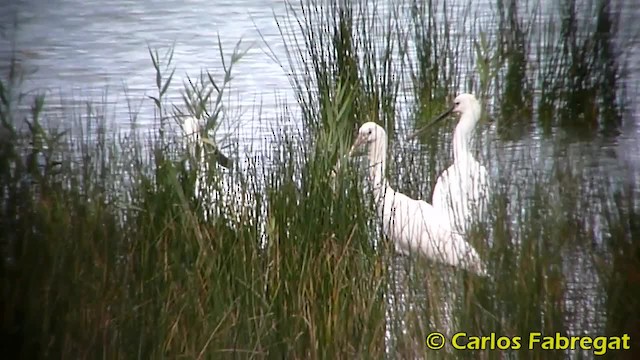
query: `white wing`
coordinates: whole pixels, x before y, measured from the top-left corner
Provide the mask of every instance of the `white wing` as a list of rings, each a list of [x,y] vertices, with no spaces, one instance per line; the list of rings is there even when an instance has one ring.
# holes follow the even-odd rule
[[[419,252],[430,259],[472,271],[480,275],[486,275],[484,265],[477,253],[461,236],[452,232],[447,218],[440,210],[425,202],[412,199],[405,195],[391,190],[386,195],[384,201],[384,208],[380,214],[383,220],[383,228],[385,233],[397,246],[400,252],[406,254],[414,252]]]
[[[477,219],[483,219],[486,215],[489,190],[488,176],[486,168],[478,163],[477,161],[473,161],[468,167],[462,168],[457,164],[452,165],[440,175],[435,186],[432,199],[433,206],[446,214],[450,223],[453,224],[455,231],[462,233],[466,233],[471,222]]]

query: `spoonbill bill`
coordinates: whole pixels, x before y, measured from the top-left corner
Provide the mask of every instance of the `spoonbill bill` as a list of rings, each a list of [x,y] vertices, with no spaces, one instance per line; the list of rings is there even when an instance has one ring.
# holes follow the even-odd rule
[[[490,183],[487,169],[475,159],[470,149],[474,129],[481,116],[481,106],[473,94],[459,94],[455,99],[452,106],[446,111],[429,124],[410,135],[409,139],[414,138],[420,133],[446,118],[452,113],[461,114],[453,136],[453,151],[454,163],[440,175],[434,188],[432,199],[433,206],[445,212],[454,230],[463,234],[467,232],[474,218],[481,219],[486,217]]]
[[[349,153],[352,157],[356,149],[366,146],[369,160],[369,179],[372,183],[373,193],[376,202],[377,214],[383,225],[383,232],[394,243],[397,250],[401,253],[407,255],[412,252],[418,252],[432,260],[467,270],[482,276],[486,276],[486,268],[475,249],[458,234],[452,231],[446,215],[436,208],[424,201],[413,199],[391,188],[385,177],[387,142],[387,134],[382,127],[373,122],[367,122],[360,127],[357,137]]]

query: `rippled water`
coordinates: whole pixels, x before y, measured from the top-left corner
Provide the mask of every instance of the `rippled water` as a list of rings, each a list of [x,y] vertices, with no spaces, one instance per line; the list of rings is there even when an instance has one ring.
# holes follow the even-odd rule
[[[201,0],[181,1],[139,1],[115,0],[110,2],[69,0],[57,1],[22,0],[0,4],[0,23],[4,24],[5,37],[0,41],[1,57],[7,60],[10,55],[11,41],[15,41],[18,61],[23,70],[38,72],[35,76],[27,77],[27,88],[47,89],[54,95],[60,95],[68,103],[73,101],[102,100],[105,95],[114,108],[114,121],[124,127],[131,118],[125,100],[128,96],[136,105],[142,97],[155,94],[155,77],[147,47],[166,49],[175,44],[174,64],[177,68],[170,96],[179,103],[179,92],[186,75],[197,76],[201,69],[207,69],[222,77],[221,63],[217,42],[219,37],[224,51],[229,55],[240,39],[248,50],[235,69],[229,101],[234,106],[243,107],[242,118],[246,131],[241,131],[241,139],[248,139],[269,130],[265,123],[260,125],[250,121],[257,117],[256,103],[261,103],[261,118],[269,122],[276,119],[278,101],[288,103],[296,102],[285,70],[273,58],[273,54],[286,64],[284,47],[275,19],[286,17],[287,4],[283,1],[205,1]],[[629,39],[635,31],[631,24],[635,11],[624,12],[620,26],[622,39]],[[479,1],[469,10],[478,20],[491,15],[487,2]],[[149,124],[153,118],[151,101],[146,101],[141,105],[139,120],[141,125]],[[640,66],[640,49],[630,46],[630,71],[636,73]],[[630,97],[637,93],[637,84],[640,79],[637,75],[628,79],[632,87]],[[631,123],[627,130],[633,133],[632,140],[638,137],[638,127]],[[640,118],[640,106],[636,105],[632,110],[631,118]],[[12,22],[17,22],[17,32],[12,29]],[[460,0],[460,6],[467,6],[467,2]],[[548,1],[543,1],[541,6],[549,6]],[[454,10],[451,20],[457,16]]]
[[[147,46],[159,49],[160,53],[175,44],[174,62],[176,73],[169,97],[179,103],[179,91],[187,74],[193,77],[198,75],[201,69],[209,69],[222,80],[221,62],[218,46],[218,37],[228,57],[238,41],[243,40],[243,48],[249,49],[235,69],[229,101],[244,108],[244,118],[252,118],[255,104],[262,101],[262,117],[267,120],[275,118],[275,95],[293,101],[288,79],[278,64],[271,60],[263,41],[269,43],[273,52],[283,54],[283,48],[273,14],[284,14],[285,6],[282,1],[113,1],[108,4],[98,1],[59,1],[53,2],[28,0],[3,5],[1,22],[9,28],[12,19],[17,18],[18,27],[14,37],[20,66],[27,71],[36,71],[37,75],[27,78],[26,88],[48,89],[53,96],[60,94],[67,101],[101,100],[106,92],[107,99],[114,107],[115,121],[125,127],[130,118],[125,98],[130,98],[135,105],[146,95],[155,95],[155,76]],[[149,124],[153,119],[152,103],[148,99],[139,110],[140,125]],[[4,50],[3,58],[8,56],[10,35],[0,46]],[[242,138],[254,133],[247,131]]]

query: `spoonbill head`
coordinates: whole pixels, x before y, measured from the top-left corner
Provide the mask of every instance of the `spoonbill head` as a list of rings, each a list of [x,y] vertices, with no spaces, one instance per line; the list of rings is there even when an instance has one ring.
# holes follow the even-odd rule
[[[206,145],[208,149],[207,154],[210,154],[217,164],[221,165],[223,167],[231,170],[233,166],[233,162],[230,158],[223,154],[213,141],[207,137],[203,137],[202,133],[204,133],[205,127],[200,120],[192,116],[186,116],[180,124],[185,141],[191,154],[195,158],[201,158],[203,162],[208,162],[204,160],[206,158],[205,153],[203,148],[198,148]],[[200,153],[199,156],[195,153]]]
[[[379,125],[374,122],[366,122],[359,128],[357,136],[349,152],[350,157],[360,153],[361,150],[365,150],[368,155],[370,179],[373,183],[375,197],[377,198],[381,195],[379,193],[385,183],[384,175],[386,168],[387,134],[385,130]]]
[[[413,139],[428,129],[439,123],[443,120],[448,118],[452,114],[469,115],[467,116],[461,116],[459,126],[463,126],[470,131],[475,127],[480,118],[481,112],[481,107],[479,102],[473,94],[464,93],[457,96],[454,100],[452,105],[444,112],[437,117],[431,122],[408,136],[408,139]]]
[[[366,122],[359,128],[357,137],[349,153],[349,156],[353,156],[366,145],[368,150],[370,159],[385,155],[378,152],[384,147],[386,148],[387,140],[387,135],[385,130],[379,125],[373,122]]]

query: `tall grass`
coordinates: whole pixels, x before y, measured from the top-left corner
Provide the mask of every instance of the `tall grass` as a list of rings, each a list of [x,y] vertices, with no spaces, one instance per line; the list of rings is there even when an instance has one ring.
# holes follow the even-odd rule
[[[274,131],[274,145],[260,170],[255,163],[241,178],[210,165],[204,185],[196,181],[204,164],[185,147],[183,137],[170,126],[188,116],[205,119],[207,131],[215,132],[223,121],[231,121],[223,95],[232,84],[233,65],[243,60],[240,46],[226,59],[221,79],[206,71],[184,82],[183,104],[170,103],[164,98],[173,78],[172,52],[149,51],[154,69],[156,131],[146,135],[134,130],[119,134],[108,129],[107,116],[89,105],[84,113],[65,113],[74,124],[63,131],[49,125],[47,97],[21,93],[19,74],[12,65],[0,84],[1,267],[2,348],[19,358],[179,358],[415,358],[592,357],[592,352],[472,350],[427,350],[423,339],[432,331],[525,336],[530,332],[638,336],[637,274],[640,270],[637,183],[610,182],[599,161],[574,155],[563,131],[577,130],[591,140],[617,131],[624,113],[624,103],[618,100],[625,60],[614,45],[616,11],[604,2],[594,0],[581,7],[573,1],[561,1],[562,18],[542,17],[541,4],[496,0],[491,20],[481,20],[466,6],[444,1],[393,3],[345,1],[291,3],[286,18],[278,20],[287,51],[281,65],[288,70],[302,114],[303,134]],[[482,159],[494,177],[490,216],[476,224],[468,237],[488,264],[491,277],[483,280],[418,258],[399,257],[380,232],[357,163],[342,158],[351,144],[353,130],[366,121],[377,121],[389,130],[393,162],[388,175],[397,190],[428,201],[435,178],[450,162],[450,125],[423,137],[420,150],[401,142],[403,127],[423,122],[444,108],[456,92],[474,91],[484,103],[486,118],[496,119],[496,141],[484,130],[479,136],[492,153]],[[198,197],[197,186],[222,190],[221,182],[235,182],[251,197],[250,210],[235,218],[228,202]],[[542,145],[514,150],[506,145],[542,128]],[[222,160],[213,140],[208,140],[206,162]],[[538,10],[536,19],[524,17],[524,7]],[[613,356],[633,356],[638,346],[627,352],[609,352]],[[347,164],[333,171],[339,158]]]

